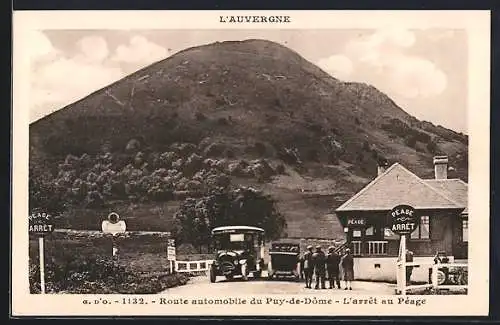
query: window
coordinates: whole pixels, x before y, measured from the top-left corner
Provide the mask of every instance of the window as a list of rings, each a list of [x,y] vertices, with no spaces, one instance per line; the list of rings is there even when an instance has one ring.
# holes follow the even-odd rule
[[[468,219],[463,219],[462,222],[462,241],[464,242],[468,242]]]
[[[365,232],[365,235],[368,236],[373,236],[374,234],[374,228],[375,227],[371,226],[367,228]]]
[[[353,237],[357,237],[358,238],[362,236],[362,234],[361,230],[353,230]]]
[[[244,241],[244,234],[230,234],[230,242],[240,242]]]
[[[430,237],[430,232],[429,217],[427,216],[420,216],[420,221],[416,228],[411,234],[411,239],[429,239]]]

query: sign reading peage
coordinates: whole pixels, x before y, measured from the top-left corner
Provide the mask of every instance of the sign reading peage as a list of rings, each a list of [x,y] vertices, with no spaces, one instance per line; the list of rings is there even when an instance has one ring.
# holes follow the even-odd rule
[[[406,235],[410,234],[415,230],[417,226],[417,222],[416,213],[414,208],[408,205],[399,205],[395,207],[390,211],[391,225],[391,230],[395,233],[401,235]]]
[[[43,212],[34,212],[29,215],[29,233],[34,234],[40,234],[38,235],[48,234],[53,232],[55,228],[50,214]]]
[[[347,225],[354,226],[365,226],[366,224],[366,219],[364,218],[357,218],[353,217],[355,218],[349,218],[347,221]]]

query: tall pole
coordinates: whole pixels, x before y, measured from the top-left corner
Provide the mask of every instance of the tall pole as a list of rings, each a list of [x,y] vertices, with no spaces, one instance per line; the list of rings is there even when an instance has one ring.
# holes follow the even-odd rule
[[[44,238],[45,237],[41,236],[39,238],[39,252],[40,272],[40,280],[41,294],[45,294],[45,281],[44,262]]]
[[[406,263],[406,235],[401,235],[401,247],[402,253],[401,251],[402,261],[402,275],[403,273],[402,285],[401,289],[402,289],[401,293],[404,295],[406,295],[406,287],[407,285],[406,280],[407,276]]]
[[[116,266],[118,258],[118,248],[116,244],[116,240],[115,236],[117,235],[113,234],[112,235],[112,258],[115,265]]]

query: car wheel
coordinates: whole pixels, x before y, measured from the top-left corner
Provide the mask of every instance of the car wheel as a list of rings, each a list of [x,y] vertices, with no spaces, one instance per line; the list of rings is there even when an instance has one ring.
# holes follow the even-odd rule
[[[446,275],[443,271],[439,270],[437,272],[437,279],[438,285],[443,285],[446,280]]]
[[[233,279],[233,275],[227,275],[225,276],[227,280],[232,280]]]
[[[216,273],[214,267],[211,267],[210,270],[209,274],[210,280],[211,283],[215,283],[216,281]]]

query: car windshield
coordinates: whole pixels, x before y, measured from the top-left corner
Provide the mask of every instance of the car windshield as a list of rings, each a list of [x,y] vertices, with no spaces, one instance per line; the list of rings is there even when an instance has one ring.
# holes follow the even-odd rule
[[[254,237],[252,234],[244,233],[227,233],[225,234],[219,234],[215,236],[215,245],[217,250],[247,250],[251,249],[254,245]]]

